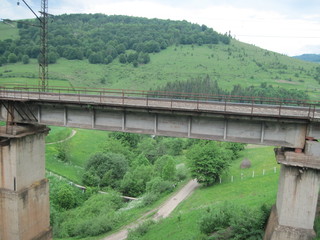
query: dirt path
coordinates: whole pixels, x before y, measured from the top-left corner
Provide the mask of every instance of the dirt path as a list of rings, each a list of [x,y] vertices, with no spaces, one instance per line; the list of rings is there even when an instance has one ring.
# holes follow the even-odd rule
[[[143,218],[153,212],[157,211],[155,215],[153,216],[153,220],[157,221],[161,219],[161,218],[165,218],[169,216],[170,214],[178,205],[180,203],[190,195],[199,185],[196,180],[191,180],[178,192],[164,203],[164,204],[157,208],[149,212],[135,222],[126,226],[121,230],[120,231],[109,236],[101,240],[122,240],[126,239],[128,234],[128,230],[134,228],[139,225],[139,224],[145,220]]]
[[[77,131],[73,129],[70,135],[66,138],[62,140],[50,143],[46,143],[46,145],[49,145],[61,143],[66,141],[72,138],[73,136],[74,138],[74,136],[77,132]]]

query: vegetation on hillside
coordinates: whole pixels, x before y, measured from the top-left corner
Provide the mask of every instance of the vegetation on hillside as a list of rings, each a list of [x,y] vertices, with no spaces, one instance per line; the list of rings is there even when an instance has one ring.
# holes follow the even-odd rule
[[[261,97],[261,102],[263,102],[263,98],[273,98],[285,100],[308,100],[309,98],[308,94],[303,91],[295,89],[286,89],[278,87],[273,87],[272,85],[268,85],[266,82],[262,83],[258,86],[254,86],[242,87],[240,84],[234,85],[231,91],[225,90],[220,87],[217,81],[212,81],[208,75],[202,79],[191,79],[187,81],[179,81],[171,82],[167,83],[164,87],[159,87],[155,89],[156,91],[167,92],[175,92],[203,94],[214,95],[221,95],[228,96],[226,95],[236,96]],[[240,97],[239,101],[242,101]]]
[[[208,44],[217,44],[221,42],[228,45],[230,41],[230,36],[219,34],[212,29],[204,25],[192,24],[185,21],[177,21],[154,19],[150,19],[125,16],[109,16],[101,14],[75,14],[55,16],[49,27],[49,50],[48,57],[49,63],[55,63],[60,56],[69,60],[81,59],[88,59],[90,63],[96,64],[100,63],[107,64],[111,63],[115,58],[119,56],[119,63],[133,63],[135,67],[140,63],[147,64],[150,60],[149,53],[155,53],[175,44],[195,44],[199,45]],[[39,28],[18,22],[19,33],[20,39],[16,40],[8,39],[0,41],[0,64],[20,62],[27,57],[32,58],[38,58],[39,52]]]
[[[107,197],[97,197],[96,190],[102,190],[116,196],[123,195],[142,198],[136,205],[141,208],[152,204],[160,198],[173,191],[178,184],[189,176],[185,152],[190,150],[190,155],[197,156],[203,154],[197,146],[208,145],[206,152],[212,157],[218,151],[228,153],[223,157],[228,163],[224,169],[216,169],[214,178],[210,181],[210,185],[216,181],[216,176],[220,176],[227,171],[227,167],[243,148],[243,144],[235,143],[224,143],[220,145],[220,150],[211,146],[212,141],[190,140],[175,138],[145,136],[119,132],[117,133],[109,133],[108,136],[96,151],[90,151],[91,156],[83,161],[84,166],[81,184],[89,188],[84,194],[80,190],[62,182],[52,181],[51,196],[51,208],[52,214],[51,219],[56,237],[94,236],[111,230],[120,226],[125,222],[127,211],[117,211],[126,205],[120,199],[112,198],[117,204],[115,208],[113,204],[103,204],[99,201],[109,201]],[[62,159],[57,154],[52,152],[56,161],[71,166],[75,163],[69,163]],[[53,133],[48,136],[52,139],[58,139],[54,135],[61,136],[60,128],[54,128]],[[73,153],[73,142],[68,143],[70,157]],[[95,226],[85,231],[80,231],[87,225]],[[190,166],[199,159],[189,158]],[[56,152],[60,152],[59,143],[55,144]],[[75,216],[81,216],[81,221],[75,221]],[[97,207],[91,204],[95,200]],[[74,139],[82,136],[75,135]],[[96,215],[89,213],[96,211]],[[102,220],[96,221],[97,218]]]
[[[295,56],[293,57],[295,58],[306,61],[312,62],[316,62],[320,63],[320,54],[301,54],[303,55]]]

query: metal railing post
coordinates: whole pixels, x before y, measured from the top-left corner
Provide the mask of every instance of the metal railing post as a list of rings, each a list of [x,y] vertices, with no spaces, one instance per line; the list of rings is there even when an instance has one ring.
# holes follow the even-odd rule
[[[281,116],[281,112],[282,102],[280,102],[279,111],[279,118]]]
[[[146,99],[146,105],[148,108],[149,104],[148,100],[149,100],[148,96],[149,94],[147,92]]]

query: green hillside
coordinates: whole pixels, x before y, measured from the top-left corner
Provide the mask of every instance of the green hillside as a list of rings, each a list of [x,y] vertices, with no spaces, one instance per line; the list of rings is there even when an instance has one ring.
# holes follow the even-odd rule
[[[213,81],[217,81],[221,88],[231,90],[234,85],[239,84],[244,87],[252,85],[258,86],[262,83],[266,83],[275,87],[277,86],[289,89],[299,89],[307,92],[312,98],[317,99],[319,95],[320,68],[318,64],[306,62],[259,48],[233,39],[227,44],[220,42],[205,44],[194,42],[187,44],[184,38],[172,38],[170,43],[168,36],[164,35],[159,36],[151,31],[145,43],[146,47],[151,40],[160,42],[166,37],[166,46],[156,51],[142,50],[149,55],[150,60],[147,64],[143,63],[133,64],[129,60],[130,56],[138,54],[137,45],[132,44],[122,54],[115,56],[111,63],[95,64],[89,64],[90,53],[84,54],[81,59],[67,60],[71,56],[59,57],[55,64],[49,64],[49,86],[67,85],[100,88],[136,89],[147,90],[165,86],[168,82],[185,81],[192,79],[200,79],[208,76]],[[16,63],[4,63],[0,68],[0,83],[12,83],[33,84],[37,83],[38,70],[37,61],[31,57],[29,64],[23,64],[18,58]],[[162,25],[173,24],[175,31],[180,33],[175,25],[181,25],[189,30],[195,28],[195,34],[202,36],[202,26],[190,24],[192,23],[171,21],[167,23],[161,19]],[[123,39],[126,33],[119,28],[118,39],[109,41],[99,49],[103,52],[109,52],[109,44],[113,44],[128,41]],[[155,26],[152,19],[149,24],[147,19],[133,18],[133,21],[142,21],[139,25]],[[113,27],[118,25],[111,22],[99,25],[102,29],[106,29],[109,25]],[[38,46],[36,42],[32,42],[29,47],[31,52],[37,50]],[[1,22],[0,35],[10,37],[6,31],[1,31],[5,26]],[[20,28],[20,35],[25,37],[21,32],[27,33],[28,28]],[[56,24],[63,24],[63,19],[69,16],[62,16]],[[60,51],[59,47],[51,46],[50,51]],[[103,38],[103,34],[95,28],[95,34]],[[79,30],[79,35],[85,28],[85,22]],[[126,63],[119,63],[123,61],[122,57],[126,58]],[[3,59],[8,51],[2,54]],[[81,35],[85,41],[90,41]],[[164,32],[160,25],[160,32]],[[35,37],[37,36],[37,32],[33,32]],[[51,41],[58,41],[56,37]],[[75,45],[72,50],[78,49]],[[68,40],[73,41],[74,36]],[[121,26],[127,23],[121,22]],[[79,50],[84,49],[80,45]],[[4,29],[8,29],[7,24]],[[79,44],[79,40],[74,43]]]
[[[308,94],[313,99],[319,99],[320,81],[320,64],[306,62],[240,42],[227,36],[216,33],[213,29],[184,21],[172,21],[121,16],[110,16],[86,14],[57,16],[50,28],[49,51],[51,64],[49,64],[49,86],[71,86],[94,88],[137,89],[146,90],[164,88],[168,83],[194,81],[208,79],[213,82],[217,82],[222,89],[230,91],[237,83],[243,87],[272,85],[274,88],[297,89]],[[147,136],[138,136],[140,143],[134,147],[125,144],[110,133],[80,129],[76,129],[76,134],[71,139],[60,144],[58,142],[70,136],[72,129],[53,127],[47,141],[46,152],[46,168],[53,173],[80,184],[88,184],[90,177],[87,167],[90,158],[93,154],[105,151],[125,155],[130,161],[130,167],[119,183],[118,189],[124,194],[128,193],[128,186],[134,185],[138,176],[145,189],[132,195],[138,197],[146,193],[145,197],[151,204],[141,208],[129,207],[129,203],[122,204],[118,222],[110,221],[110,229],[93,233],[91,235],[103,234],[109,231],[114,231],[133,221],[152,208],[159,205],[169,196],[162,194],[156,202],[153,192],[145,186],[152,177],[157,177],[162,172],[153,169],[163,161],[174,171],[174,166],[182,166],[178,172],[181,176],[188,179],[188,161],[185,155],[189,144],[187,140],[164,138],[151,138]],[[222,178],[222,182],[209,187],[201,187],[175,210],[169,218],[151,226],[140,239],[204,239],[199,229],[199,220],[210,209],[220,208],[227,201],[239,207],[249,206],[256,209],[264,203],[271,206],[275,201],[276,197],[279,167],[276,163],[272,147],[246,148],[239,158],[232,162],[230,169]],[[18,29],[0,22],[0,84],[37,84],[39,68],[37,58],[39,53],[38,30],[18,24]],[[82,234],[66,233],[68,228],[80,223],[87,229],[91,224],[83,222],[81,217],[73,217],[82,209],[85,199],[66,210],[52,205],[52,218],[56,221],[54,225],[55,236],[67,239],[79,239]],[[253,167],[248,170],[240,170],[239,165],[243,158],[250,158]],[[93,192],[99,189],[100,181],[107,179],[108,175],[98,178],[93,174]],[[168,180],[165,186],[169,187],[165,193],[172,191],[173,183]],[[59,154],[64,151],[68,154],[66,161],[60,159]],[[170,147],[176,149],[175,144],[180,147],[181,152],[175,154]],[[150,164],[141,158],[142,154],[150,157]],[[63,223],[64,218],[70,218],[67,227]],[[162,158],[162,154],[172,154],[171,158]],[[143,177],[151,175],[149,180],[142,181]],[[99,204],[92,200],[92,208]],[[51,194],[51,198],[58,198],[56,194]],[[107,192],[110,186],[103,186]],[[80,191],[78,196],[85,197]],[[59,232],[59,227],[66,232]],[[91,222],[96,223],[95,216]],[[100,239],[96,237],[87,239]],[[23,63],[23,58],[28,60]]]
[[[2,24],[0,21],[0,41],[2,41],[8,39],[14,39],[14,40],[19,38],[19,32],[17,28],[16,23],[11,22],[13,23],[6,24],[2,22]]]

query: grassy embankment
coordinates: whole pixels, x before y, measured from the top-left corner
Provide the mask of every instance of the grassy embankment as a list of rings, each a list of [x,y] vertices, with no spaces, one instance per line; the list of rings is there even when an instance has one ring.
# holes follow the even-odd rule
[[[177,208],[169,218],[162,221],[158,224],[152,226],[150,230],[143,239],[196,239],[201,235],[197,224],[199,220],[208,207],[212,208],[222,206],[226,200],[239,206],[244,206],[257,207],[264,203],[271,205],[275,202],[276,197],[279,167],[276,163],[272,147],[259,147],[257,148],[250,148],[243,151],[240,158],[233,162],[229,172],[222,177],[222,184],[217,184],[214,186],[206,188],[202,187],[196,190],[194,194]],[[90,155],[99,149],[99,142],[102,142],[106,136],[106,132],[87,130],[81,130],[77,129],[77,134],[70,140],[71,163],[67,164],[58,161],[54,156],[54,145],[47,145],[47,169],[51,170],[57,173],[77,182],[81,180],[82,169],[86,161]],[[128,212],[128,223],[138,218],[145,212],[160,204],[165,199],[162,199],[148,208],[138,209],[133,209]],[[63,138],[66,134],[62,137],[63,128],[54,127],[49,137],[55,141]],[[244,170],[239,168],[240,162],[245,158],[251,159],[252,167]],[[231,176],[234,176],[234,182],[231,182]],[[96,139],[87,140],[91,136]],[[274,174],[274,166],[278,170]],[[89,144],[94,141],[95,146]],[[255,174],[253,179],[252,175],[253,170]],[[60,135],[61,137],[54,137],[54,135]],[[241,180],[241,172],[244,178]],[[89,239],[100,239],[99,238],[86,238]],[[265,170],[265,174],[263,177],[263,170]],[[70,129],[67,134],[70,134]]]
[[[232,164],[229,175],[240,176],[242,172],[247,177],[242,180],[239,178],[234,180],[234,182],[229,182],[218,184],[208,188],[202,187],[198,189],[186,200],[175,209],[171,216],[152,226],[146,235],[140,239],[149,239],[158,240],[165,239],[170,240],[183,239],[187,240],[196,239],[201,239],[201,235],[198,222],[205,213],[208,208],[214,208],[221,207],[226,201],[237,206],[247,206],[251,208],[255,208],[259,207],[263,204],[271,205],[275,203],[277,190],[279,171],[275,159],[272,146],[264,148],[259,148],[247,149],[243,152],[241,157]],[[249,158],[252,163],[252,168],[245,170],[241,170],[239,166],[244,157]],[[252,170],[259,174],[252,177]],[[277,173],[272,172],[275,166],[277,166]],[[266,169],[266,175],[262,175],[263,169]]]

